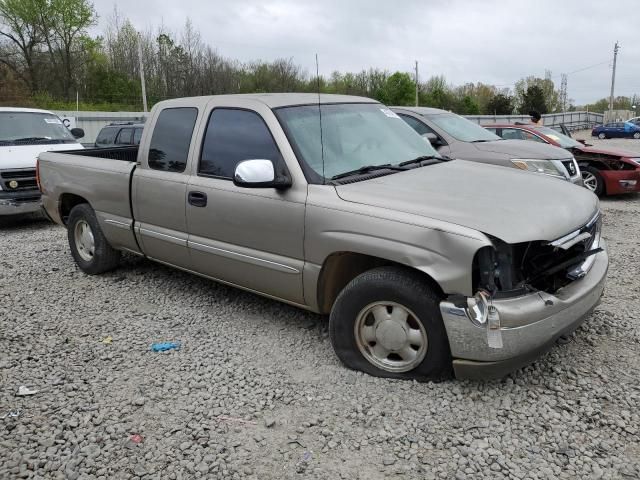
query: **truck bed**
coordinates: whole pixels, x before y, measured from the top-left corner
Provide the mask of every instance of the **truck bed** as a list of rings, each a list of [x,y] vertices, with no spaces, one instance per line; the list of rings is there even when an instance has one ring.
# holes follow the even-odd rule
[[[138,251],[133,231],[133,215],[131,207],[131,184],[132,174],[136,167],[138,147],[120,147],[59,152],[44,152],[40,154],[38,164],[43,205],[51,217],[55,222],[65,224],[71,206],[81,200],[91,205],[105,234],[115,248],[125,248],[129,250]]]

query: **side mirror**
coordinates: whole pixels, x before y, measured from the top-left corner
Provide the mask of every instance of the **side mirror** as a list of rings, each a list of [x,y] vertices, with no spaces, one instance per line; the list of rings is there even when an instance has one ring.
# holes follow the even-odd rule
[[[435,134],[431,132],[427,132],[427,133],[422,134],[422,136],[425,140],[429,141],[430,144],[436,146],[441,144],[440,140],[439,139]]]
[[[84,137],[85,135],[85,133],[83,129],[79,128],[74,128],[70,130],[70,132],[74,138],[79,139]]]
[[[285,174],[277,175],[272,161],[264,159],[252,159],[242,161],[237,164],[234,173],[233,181],[236,186],[248,188],[268,188],[285,189],[290,187],[292,183],[290,178]]]

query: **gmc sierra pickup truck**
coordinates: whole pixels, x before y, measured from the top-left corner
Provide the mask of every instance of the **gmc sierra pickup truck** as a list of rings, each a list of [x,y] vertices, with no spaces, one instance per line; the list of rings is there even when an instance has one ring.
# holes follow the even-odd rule
[[[56,222],[66,226],[72,255],[81,270],[95,275],[115,268],[122,250],[322,314],[329,314],[330,339],[337,355],[347,367],[380,376],[417,379],[440,378],[454,373],[458,377],[498,377],[532,361],[559,337],[575,329],[600,301],[608,265],[597,196],[566,181],[524,171],[443,158],[417,133],[388,108],[370,99],[346,96],[298,94],[252,94],[178,99],[161,102],[153,107],[139,146],[39,155],[39,181],[46,213]]]

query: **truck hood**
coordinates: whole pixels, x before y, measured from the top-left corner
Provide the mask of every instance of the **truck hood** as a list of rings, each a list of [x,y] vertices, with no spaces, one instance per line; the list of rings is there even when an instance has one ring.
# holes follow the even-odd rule
[[[64,144],[49,144],[0,146],[0,170],[8,169],[31,168],[35,168],[38,155],[45,151],[75,150],[85,148],[79,143],[68,143]]]
[[[467,227],[496,237],[510,244],[538,240],[550,241],[557,239],[583,226],[597,213],[599,206],[597,197],[586,189],[562,180],[520,170],[459,160],[424,167],[350,184],[336,186],[337,194],[345,201],[368,205],[376,208],[409,213]]]
[[[517,140],[497,140],[495,141],[472,143],[477,149],[483,151],[503,154],[515,159],[542,159],[557,160],[571,158],[565,149],[554,146],[531,141]]]

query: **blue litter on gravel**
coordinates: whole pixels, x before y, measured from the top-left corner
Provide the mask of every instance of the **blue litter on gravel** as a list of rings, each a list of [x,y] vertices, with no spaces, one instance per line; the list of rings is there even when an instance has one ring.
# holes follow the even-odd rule
[[[180,342],[166,342],[162,343],[155,343],[151,345],[151,350],[155,352],[161,352],[180,348]]]

